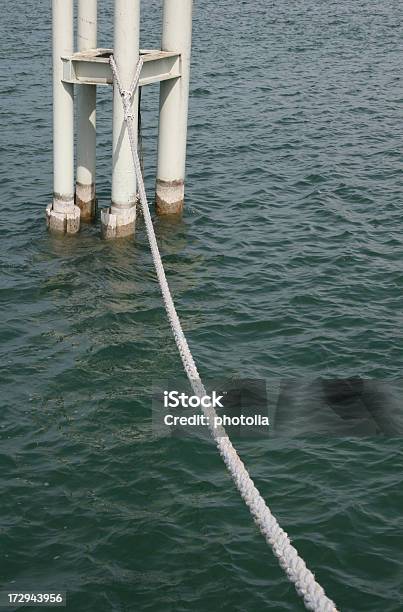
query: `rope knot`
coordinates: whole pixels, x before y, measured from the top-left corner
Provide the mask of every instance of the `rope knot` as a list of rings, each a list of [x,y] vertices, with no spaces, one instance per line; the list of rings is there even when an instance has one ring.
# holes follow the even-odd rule
[[[132,112],[131,106],[132,96],[132,92],[128,90],[122,90],[121,92],[121,96],[123,101],[124,113],[125,120],[134,120],[134,116]]]
[[[122,90],[121,93],[122,96],[125,102],[126,102],[129,104],[130,104],[132,95],[131,91],[127,90]]]

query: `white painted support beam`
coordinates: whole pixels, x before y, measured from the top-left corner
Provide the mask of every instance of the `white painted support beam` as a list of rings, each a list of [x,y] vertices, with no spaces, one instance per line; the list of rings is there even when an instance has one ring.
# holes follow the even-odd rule
[[[181,54],[181,77],[175,80],[161,82],[160,89],[160,100],[157,177],[156,186],[156,209],[159,214],[177,214],[182,211],[184,203],[184,189],[189,91],[191,45],[192,31],[192,8],[193,0],[164,0],[162,50],[167,51],[175,51]]]
[[[109,56],[113,53],[113,49],[98,48],[94,48],[89,50],[75,53],[71,56],[63,57],[64,67],[63,81],[80,85],[92,84],[95,85],[111,85],[113,82],[113,77],[109,61]],[[153,50],[140,50],[144,63],[140,74],[139,87],[160,82],[164,80],[175,79],[181,75],[180,68],[180,53]]]
[[[76,90],[77,113],[78,117],[77,126],[77,160],[76,193],[75,201],[81,212],[81,219],[87,221],[94,220],[96,213],[96,187],[95,183],[96,169],[96,85],[86,84]],[[78,0],[78,21],[77,40],[78,52],[96,48],[97,44],[97,0]]]
[[[113,105],[113,135],[112,200],[110,209],[102,211],[101,218],[103,235],[107,238],[115,238],[134,234],[136,215],[136,182],[128,134],[124,119],[123,105],[117,88],[114,88]],[[129,90],[134,76],[139,56],[140,12],[140,0],[115,0],[114,41],[114,56],[123,87]],[[133,97],[132,108],[134,129],[137,133],[138,99],[138,91]]]
[[[53,168],[54,172],[53,191],[53,201],[47,208],[47,224],[49,229],[65,233],[74,233],[78,231],[80,226],[80,211],[74,204],[74,85],[62,81],[63,75],[63,62],[60,56],[72,55],[74,43],[73,34],[73,0],[52,0],[53,48]]]

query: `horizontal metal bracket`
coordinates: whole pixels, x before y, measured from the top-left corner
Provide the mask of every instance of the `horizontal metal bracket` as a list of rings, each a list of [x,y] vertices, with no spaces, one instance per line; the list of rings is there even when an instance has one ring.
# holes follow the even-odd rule
[[[109,62],[109,57],[113,53],[113,49],[98,48],[76,53],[70,56],[64,56],[61,58],[63,62],[63,81],[68,83],[81,84],[106,85],[113,83],[112,71]],[[173,52],[169,52],[158,50],[139,50],[142,56],[144,61],[140,77],[139,85],[141,86],[166,80],[181,77],[181,69],[180,54]]]

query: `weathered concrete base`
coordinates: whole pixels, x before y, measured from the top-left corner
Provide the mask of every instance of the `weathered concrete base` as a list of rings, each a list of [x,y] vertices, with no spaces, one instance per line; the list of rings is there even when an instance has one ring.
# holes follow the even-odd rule
[[[49,230],[65,234],[76,234],[80,229],[80,209],[71,202],[62,202],[54,201],[46,207],[46,214],[47,226]]]
[[[114,239],[134,235],[135,231],[135,227],[137,207],[135,206],[125,209],[118,209],[113,207],[101,210],[101,227],[102,237],[105,239]]]
[[[170,214],[175,214],[177,215],[182,213],[184,205],[184,180],[168,181],[164,181],[160,179],[157,179],[156,184],[156,196],[155,201],[157,214],[161,215]]]
[[[91,222],[95,219],[97,211],[97,201],[95,191],[95,185],[84,185],[76,181],[75,205],[79,207],[81,214],[81,220],[84,222]]]

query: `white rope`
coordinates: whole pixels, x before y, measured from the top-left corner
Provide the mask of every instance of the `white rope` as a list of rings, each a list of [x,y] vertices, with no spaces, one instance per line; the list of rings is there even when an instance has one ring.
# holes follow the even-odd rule
[[[291,543],[287,533],[281,528],[254,484],[245,466],[242,462],[223,428],[214,427],[216,412],[212,406],[202,408],[219,451],[241,495],[265,539],[271,546],[289,580],[293,582],[299,595],[303,598],[306,609],[318,612],[337,612],[334,602],[327,597],[323,589],[316,581],[314,576]],[[140,57],[130,92],[123,89],[114,58],[110,56],[110,63],[122,100],[138,186],[141,204],[153,260],[167,314],[186,374],[195,394],[202,396],[207,395],[181,326],[168,285],[156,238],[150,213],[140,165],[132,121],[131,104],[133,96],[138,84],[143,61]]]

